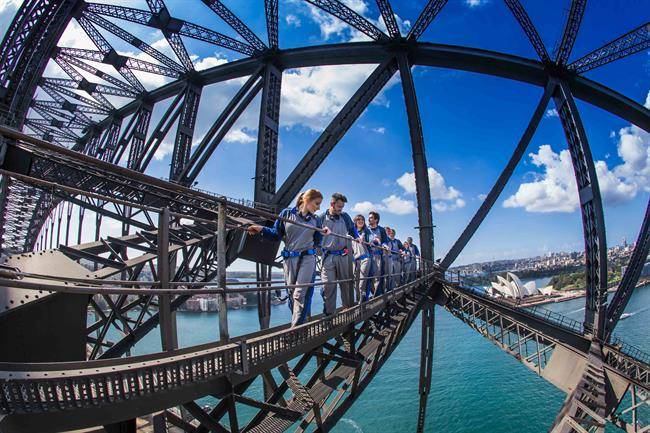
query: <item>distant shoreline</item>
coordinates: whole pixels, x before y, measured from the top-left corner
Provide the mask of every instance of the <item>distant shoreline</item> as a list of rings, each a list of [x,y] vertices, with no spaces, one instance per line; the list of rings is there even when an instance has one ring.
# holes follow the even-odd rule
[[[502,299],[507,303],[511,304],[518,307],[528,307],[553,303],[565,302],[570,300],[582,298],[586,296],[586,289],[578,289],[576,290],[564,291],[562,295],[558,296],[536,296],[532,299],[517,303],[507,298]],[[650,278],[643,278],[636,285],[635,289],[650,284]],[[618,285],[617,285],[607,289],[608,293],[613,293],[618,289]]]

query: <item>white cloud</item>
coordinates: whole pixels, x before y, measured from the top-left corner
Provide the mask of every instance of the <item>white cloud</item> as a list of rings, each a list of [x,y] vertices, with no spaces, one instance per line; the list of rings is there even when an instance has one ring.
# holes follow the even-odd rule
[[[569,150],[562,150],[559,154],[554,152],[549,145],[542,145],[537,152],[529,154],[532,163],[544,171],[531,182],[522,183],[515,194],[504,201],[503,207],[522,207],[529,212],[574,212],[579,206],[576,183]],[[633,199],[639,191],[650,192],[650,133],[634,125],[619,129],[618,136],[617,151],[622,163],[610,169],[605,161],[596,161],[595,166],[602,198],[605,204],[612,205]],[[645,100],[645,107],[650,108],[650,91]]]
[[[432,204],[433,209],[439,212],[452,211],[464,207],[466,203],[459,191],[453,187],[447,187],[444,179],[441,174],[431,167],[428,170],[428,175],[431,188]],[[417,207],[414,200],[402,197],[396,194],[392,194],[378,203],[373,203],[369,201],[365,201],[356,203],[351,210],[362,213],[366,213],[372,210],[382,211],[398,215],[404,215],[417,212]],[[416,190],[415,185],[415,177],[413,173],[406,172],[395,181],[403,190],[403,194],[415,194]],[[391,186],[393,182],[381,182],[386,186]]]
[[[488,1],[490,0],[465,0],[465,4],[472,8],[484,5],[490,2]]]
[[[527,212],[573,212],[578,208],[579,204],[577,188],[569,150],[565,149],[558,153],[554,152],[550,145],[541,145],[536,153],[530,153],[531,162],[536,166],[543,168],[543,173],[537,177],[534,181],[521,184],[516,193],[504,201],[503,206],[507,208],[523,207]],[[625,178],[616,175],[617,167],[612,172],[604,161],[596,161],[595,165],[602,198],[606,204],[616,204],[634,198],[639,188]]]
[[[320,132],[339,111],[367,78],[376,66],[372,65],[349,65],[345,66],[322,66],[288,70],[283,73],[281,114],[280,123],[284,126],[292,127],[297,124],[304,125],[315,131]],[[389,81],[382,91],[386,91],[392,84]]]
[[[393,214],[400,215],[407,215],[405,214],[415,213],[417,209],[413,200],[409,200],[403,199],[393,194],[383,199],[382,202],[386,211]]]
[[[378,128],[374,128],[371,130],[380,134],[384,134],[386,130],[386,128],[384,127],[376,127]]]
[[[442,212],[451,211],[464,207],[466,203],[462,198],[458,198],[450,202],[445,202],[441,201],[433,202],[433,209],[438,212]]]
[[[480,194],[476,197],[481,201],[485,201],[486,197],[487,199],[487,194]]]
[[[433,168],[429,166],[428,171],[429,184],[431,191],[431,197],[435,200],[454,200],[458,198],[462,195],[454,186],[446,187],[446,182],[443,176]],[[416,193],[415,176],[413,172],[407,172],[397,179],[397,184],[403,188],[405,193],[410,194]]]
[[[377,207],[381,205],[378,205],[371,203],[373,202],[368,201],[364,201],[360,202],[357,202],[351,209],[352,211],[357,213],[366,214],[374,210],[378,210]]]
[[[545,111],[545,118],[558,117],[559,117],[559,114],[556,108],[552,108]]]
[[[321,31],[321,35],[323,39],[327,40],[334,36],[343,37],[350,41],[370,40],[369,37],[353,28],[343,21],[315,6],[308,4],[307,6],[311,17],[318,25]],[[351,9],[363,16],[368,12],[368,6],[364,0],[343,0],[343,2]]]
[[[228,60],[217,55],[215,56],[211,56],[203,58],[194,64],[195,69],[199,71],[212,68],[226,63],[228,62]]]
[[[300,18],[293,14],[287,14],[285,18],[286,23],[290,26],[296,27],[300,27],[302,23],[300,19]]]
[[[154,159],[158,161],[163,160],[166,156],[172,152],[174,145],[172,141],[167,140],[163,140],[154,154]],[[167,139],[173,137],[173,133],[169,133]]]
[[[0,2],[0,13],[11,10],[12,11],[18,9],[18,7],[22,4],[23,0],[3,0],[1,1]]]
[[[224,137],[224,141],[231,143],[241,143],[243,144],[256,142],[257,138],[254,136],[248,133],[242,129],[233,129]]]
[[[326,41],[332,38],[337,37],[349,42],[366,41],[371,40],[368,36],[339,19],[317,7],[312,5],[306,5],[309,17],[319,26],[321,33],[321,37]],[[364,0],[342,0],[343,3],[386,34],[387,28],[379,13],[375,18],[369,15],[370,9],[368,3]],[[402,19],[399,15],[394,14],[399,29],[402,35],[406,35],[411,27],[411,21]],[[294,3],[299,4],[297,0],[293,0]]]
[[[382,198],[382,203],[373,203],[369,201],[364,201],[356,203],[351,210],[358,213],[366,214],[371,211],[386,212],[397,215],[404,215],[418,212],[414,201],[405,199],[393,194],[383,199]]]

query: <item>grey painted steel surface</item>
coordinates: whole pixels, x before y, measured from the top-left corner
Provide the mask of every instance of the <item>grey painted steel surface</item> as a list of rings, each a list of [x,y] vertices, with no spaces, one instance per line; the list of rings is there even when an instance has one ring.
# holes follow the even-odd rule
[[[230,343],[220,343],[188,348],[171,352],[129,358],[67,364],[0,364],[0,381],[3,391],[2,412],[11,414],[0,421],[7,432],[20,431],[53,431],[115,422],[169,407],[180,400],[189,401],[210,393],[220,394],[226,378],[239,382],[255,376],[270,368],[284,363],[321,345],[352,324],[367,320],[388,305],[407,296],[426,280],[421,279],[360,305],[341,310],[330,319],[319,319],[291,329],[284,326],[236,338]]]
[[[607,294],[607,249],[605,235],[605,223],[599,186],[594,162],[583,125],[573,97],[567,84],[560,81],[553,96],[567,141],[572,160],[578,190],[584,236],[586,265],[586,282],[585,331],[593,334],[595,338],[602,340],[604,336]]]
[[[428,168],[422,126],[413,78],[411,71],[411,64],[405,54],[400,54],[397,59],[401,78],[407,113],[412,150],[412,154],[415,178],[416,194],[418,206],[418,215],[420,248],[421,256],[426,260],[433,260],[433,222],[431,202],[431,195],[428,174]]]
[[[410,67],[419,64],[483,73],[546,87],[543,103],[552,91],[568,140],[579,188],[587,257],[588,294],[585,324],[571,329],[592,339],[590,361],[577,361],[585,370],[566,373],[561,364],[583,343],[560,334],[552,316],[507,312],[487,299],[451,291],[451,308],[472,306],[471,314],[458,316],[475,324],[485,314],[483,335],[504,347],[504,328],[510,339],[511,328],[501,326],[500,338],[488,333],[495,320],[514,315],[519,357],[534,337],[538,350],[521,361],[540,370],[548,351],[554,351],[548,364],[560,366],[544,378],[563,388],[600,368],[617,370],[606,384],[606,401],[621,397],[620,386],[632,383],[632,399],[638,398],[634,387],[647,387],[647,364],[623,353],[620,341],[600,347],[605,338],[605,235],[598,185],[587,141],[573,97],[597,106],[650,131],[650,111],[602,85],[581,77],[579,73],[642,50],[648,43],[647,23],[567,66],[585,10],[586,0],[573,0],[553,63],[529,16],[517,0],[505,0],[542,62],[482,50],[417,42],[447,1],[429,0],[406,39],[401,39],[389,0],[376,0],[391,38],[338,0],[308,1],[369,36],[374,41],[282,50],[278,46],[278,1],[265,0],[268,46],[219,0],[202,0],[246,42],[170,16],[163,0],[148,1],[149,10],[74,1],[35,0],[24,2],[0,46],[0,94],[3,122],[28,128],[49,142],[69,145],[91,157],[85,158],[50,147],[9,146],[3,168],[15,173],[2,176],[2,246],[9,252],[54,246],[55,231],[60,234],[64,200],[81,206],[80,223],[85,209],[96,211],[95,243],[74,247],[60,246],[60,251],[72,259],[93,261],[97,279],[120,273],[135,281],[147,262],[169,255],[168,268],[179,261],[179,271],[172,278],[199,281],[223,275],[224,242],[228,263],[244,251],[245,238],[233,230],[224,235],[224,224],[241,224],[251,212],[229,203],[228,219],[218,218],[222,233],[216,237],[210,223],[169,227],[169,241],[160,242],[150,212],[161,206],[212,219],[227,202],[115,167],[129,147],[127,168],[143,171],[175,122],[179,120],[169,178],[184,184],[192,182],[228,130],[258,92],[263,89],[256,168],[255,201],[285,205],[296,195],[368,104],[400,66],[413,149],[423,256],[433,258],[432,225],[421,124]],[[380,65],[332,122],[276,194],[275,179],[281,71],[287,68],[369,62]],[[351,397],[335,396],[339,406],[324,414],[319,407],[336,389],[303,385],[291,368],[278,366],[285,382],[275,388],[268,370],[265,374],[266,395],[277,394],[277,388],[291,388],[297,400],[294,409],[280,410],[275,403],[252,402],[246,397],[231,394],[208,414],[192,401],[181,403],[200,423],[198,431],[219,430],[217,414],[229,412],[231,430],[238,430],[234,401],[256,405],[265,411],[251,431],[268,425],[280,430],[291,425],[274,417],[282,412],[289,417],[304,416],[299,432],[314,421],[319,429],[331,428],[376,372],[373,366],[360,381],[358,368],[345,371],[356,349],[348,343],[349,352],[330,347],[318,356],[347,365],[332,377],[349,381],[353,390]],[[154,296],[143,296],[130,303],[123,294],[116,299],[105,298],[112,311],[87,329],[97,333],[90,358],[121,355],[160,322],[165,329],[173,325],[173,312],[188,296],[159,303],[164,310],[145,320],[142,312],[131,329],[124,312],[136,307],[148,312]],[[211,134],[192,155],[190,149],[202,86],[244,76],[252,76],[211,128]],[[443,263],[443,270],[453,262],[498,197],[544,109],[541,102],[514,154],[485,202]],[[251,57],[196,73],[181,36],[202,40]],[[641,241],[607,316],[613,328],[638,278],[639,265],[647,254],[647,243]],[[161,30],[177,59],[172,59],[104,17],[118,18]],[[575,394],[568,401],[564,429],[580,431],[584,412],[601,428],[600,403],[591,401],[585,411]],[[54,47],[72,15],[96,45],[97,50]],[[423,340],[418,428],[422,428],[430,377],[433,328],[429,327]],[[103,29],[157,59],[158,64],[119,55],[97,28]],[[171,83],[147,93],[132,71],[144,71],[173,78]],[[125,237],[101,239],[102,216],[122,221]],[[166,114],[147,139],[150,116],[156,102],[175,97]],[[420,303],[402,318],[388,307],[374,320],[409,323],[421,307]],[[129,335],[109,348],[103,340],[108,326],[120,324]],[[50,56],[61,66],[71,79],[41,77]],[[403,333],[392,332],[387,349],[374,357],[373,365],[381,365]],[[88,60],[113,66],[126,82],[95,69]],[[135,99],[117,110],[106,97],[117,95]],[[78,74],[77,67],[111,84],[93,84]],[[186,430],[185,420],[166,410],[162,416]],[[54,100],[30,101],[38,85]],[[268,327],[268,302],[260,308],[260,325]],[[572,340],[564,346],[539,344],[556,338]],[[112,428],[134,428],[134,421],[112,424]],[[129,248],[144,252],[139,258],[127,258]],[[26,118],[28,103],[41,118]],[[128,234],[128,226],[141,229],[137,239]],[[262,265],[258,276],[268,280],[270,271]],[[360,352],[380,343],[372,337]],[[639,239],[647,237],[647,214]],[[607,419],[624,429],[619,417]],[[107,116],[100,122],[93,121],[92,115]],[[89,304],[100,312],[93,297]]]
[[[634,250],[616,291],[607,308],[605,339],[609,340],[631,297],[638,281],[647,259],[650,248],[650,200],[647,205],[645,214],[638,237],[636,241]]]
[[[540,36],[526,11],[519,1],[520,0],[504,0],[511,12],[522,28],[522,29],[531,43],[537,54],[539,59],[544,63],[548,63],[551,61],[545,46]]]

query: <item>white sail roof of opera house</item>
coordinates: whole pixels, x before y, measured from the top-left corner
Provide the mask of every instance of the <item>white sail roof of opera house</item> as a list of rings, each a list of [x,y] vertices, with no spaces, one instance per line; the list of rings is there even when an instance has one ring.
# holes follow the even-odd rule
[[[540,292],[537,288],[535,282],[531,281],[525,284],[514,274],[510,272],[507,272],[505,278],[497,274],[497,282],[491,282],[492,288],[496,294],[499,294],[505,297],[518,298],[539,294]]]

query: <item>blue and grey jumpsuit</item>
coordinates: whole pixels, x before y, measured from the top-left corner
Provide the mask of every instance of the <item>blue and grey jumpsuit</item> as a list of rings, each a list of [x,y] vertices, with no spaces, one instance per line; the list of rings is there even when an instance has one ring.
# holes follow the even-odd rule
[[[371,248],[371,276],[373,277],[372,292],[367,294],[369,299],[371,293],[374,296],[378,296],[383,293],[385,285],[385,275],[390,269],[387,265],[389,259],[381,248]],[[380,247],[388,248],[388,237],[384,228],[380,226],[374,228],[368,227],[370,234],[370,242]]]
[[[283,258],[284,277],[287,285],[314,283],[316,268],[316,248],[320,247],[322,236],[321,232],[283,221],[283,219],[291,220],[317,228],[321,228],[320,219],[313,214],[303,215],[294,207],[285,209],[279,214],[279,218],[272,227],[264,227],[261,232],[262,237],[273,240],[283,240],[285,246],[281,254]],[[291,326],[295,326],[303,323],[310,314],[311,302],[313,291],[313,286],[290,289],[289,306],[292,310]]]
[[[391,267],[390,274],[392,274],[389,280],[388,290],[394,289],[401,284],[402,264],[402,257],[400,253],[404,250],[403,245],[400,240],[395,238],[389,240],[389,244],[391,251],[390,258],[391,256]]]
[[[412,261],[414,260],[410,247],[408,248],[405,247],[403,261],[403,283],[406,283],[410,282],[410,278],[411,272],[410,270]]]
[[[348,255],[348,239],[339,237],[349,235],[356,239],[358,234],[351,219],[347,213],[343,212],[339,215],[332,215],[328,210],[320,216],[322,228],[328,227],[332,233],[340,236],[327,235],[323,237],[322,244],[321,279],[323,283],[322,293],[324,304],[324,314],[329,315],[334,313],[336,309],[337,292],[336,291],[337,283],[331,281],[351,279],[350,261]],[[352,306],[354,302],[354,296],[352,290],[353,285],[351,281],[340,282],[342,305],[346,307]]]
[[[354,274],[355,284],[356,302],[360,303],[366,300],[366,296],[372,281],[368,278],[371,274],[371,261],[372,259],[369,245],[357,242],[353,242],[354,260]],[[363,242],[370,243],[370,231],[365,226],[359,234]]]
[[[408,249],[410,260],[408,264],[405,268],[406,280],[408,282],[412,281],[415,279],[418,263],[418,258],[420,254],[418,247],[414,244],[410,244]]]

